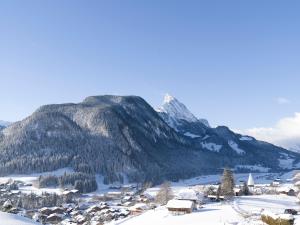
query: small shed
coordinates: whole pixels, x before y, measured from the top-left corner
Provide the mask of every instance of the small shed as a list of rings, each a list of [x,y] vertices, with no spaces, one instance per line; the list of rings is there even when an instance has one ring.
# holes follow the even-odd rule
[[[194,208],[194,202],[189,200],[170,200],[167,204],[166,208],[167,206],[168,211],[177,214],[183,214],[192,213],[192,212]]]

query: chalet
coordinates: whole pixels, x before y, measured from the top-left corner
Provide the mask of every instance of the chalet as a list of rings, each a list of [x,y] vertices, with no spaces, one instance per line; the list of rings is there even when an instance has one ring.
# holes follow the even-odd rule
[[[142,193],[144,194],[138,195],[140,196],[136,198],[136,201],[140,202],[147,203],[154,200],[154,197],[147,193]]]
[[[85,216],[81,215],[76,215],[78,216],[74,216],[76,217],[74,218],[78,224],[83,224],[85,221],[86,223],[86,219],[87,220]]]
[[[144,211],[149,209],[149,207],[145,204],[143,203],[139,203],[129,208],[130,214],[132,215],[136,215],[140,214]]]
[[[116,191],[112,192],[109,192],[105,195],[109,198],[116,199],[118,199],[122,196],[122,192]]]
[[[206,197],[212,201],[224,201],[225,197],[223,196],[211,195],[209,195]]]
[[[280,178],[278,178],[274,180],[271,184],[272,186],[276,187],[280,186],[282,182]]]
[[[65,209],[60,207],[53,207],[52,209],[51,207],[52,213],[53,214],[61,214],[65,213]]]
[[[290,196],[296,196],[296,193],[294,189],[287,187],[280,187],[282,188],[278,188],[277,192],[280,194],[282,194]]]
[[[13,206],[12,202],[10,200],[6,200],[8,201],[5,201],[2,207],[3,207],[4,211],[6,211],[10,210]]]
[[[196,204],[198,200],[198,197],[195,191],[191,189],[186,189],[188,190],[183,190],[178,193],[176,197],[177,200],[188,200],[194,202]]]
[[[236,196],[242,196],[243,194],[243,193],[242,189],[238,188],[234,188],[235,197]]]
[[[53,224],[61,222],[63,219],[63,215],[55,213],[50,215],[49,215],[46,220],[47,223],[51,223]]]
[[[169,212],[176,214],[183,214],[192,213],[192,212],[194,208],[194,203],[193,201],[185,200],[170,200],[167,204],[167,206],[166,206]]]
[[[129,201],[124,203],[123,202],[123,206],[128,207],[133,206],[134,203]]]
[[[132,197],[130,196],[126,196],[121,199],[121,203],[123,204],[127,202],[131,202],[132,201]]]
[[[73,189],[75,190],[66,190],[62,193],[65,197],[70,198],[74,198],[79,196],[79,190]]]
[[[85,211],[88,213],[94,213],[98,211],[101,211],[101,207],[100,207],[96,205],[92,206]]]
[[[39,210],[39,211],[41,214],[49,216],[51,213],[52,215],[52,210],[49,208],[45,207]]]
[[[192,201],[195,208],[197,205],[198,204],[202,203],[204,198],[204,194],[200,193],[196,193],[195,191],[191,189],[186,189],[188,190],[183,190],[178,193],[175,199],[180,200],[185,200]]]

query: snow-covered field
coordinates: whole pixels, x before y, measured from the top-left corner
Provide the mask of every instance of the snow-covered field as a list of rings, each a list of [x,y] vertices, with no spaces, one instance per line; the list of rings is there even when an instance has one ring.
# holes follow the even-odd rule
[[[40,225],[40,224],[33,221],[24,217],[12,214],[4,213],[5,212],[0,212],[0,224],[3,225]]]
[[[127,220],[123,222],[113,222],[108,225],[120,225],[118,224],[127,225],[153,225],[151,224],[160,225],[195,225],[201,223],[207,225],[217,225],[221,224],[224,225],[224,222],[229,222],[229,223],[242,220],[242,217],[237,214],[231,206],[230,204],[214,203],[216,204],[212,204],[206,205],[206,207],[198,211],[191,214],[181,215],[171,215],[165,207],[163,207],[153,210],[151,210],[139,216]]]
[[[13,180],[20,181],[21,181],[28,184],[34,184],[35,181],[42,175],[44,176],[52,174],[50,175],[62,176],[66,171],[66,173],[70,173],[74,171],[73,170],[69,168],[64,168],[55,171],[42,173],[38,173],[27,175],[23,175],[17,174],[19,175],[13,175],[2,177],[0,177],[0,183],[4,183],[11,179]],[[19,190],[24,193],[29,193],[33,192],[37,194],[41,194],[44,192],[52,193],[56,193],[59,194],[63,192],[64,191],[58,188],[38,188],[34,186],[22,186],[24,187],[20,187]]]
[[[249,218],[249,216],[256,215],[264,210],[267,210],[276,213],[283,213],[286,208],[292,208],[300,211],[300,206],[297,202],[297,198],[283,195],[262,195],[260,196],[247,196],[236,198],[233,202],[225,203],[213,203],[204,205],[204,208],[190,214],[180,215],[171,215],[165,207],[161,207],[157,209],[151,210],[141,215],[124,220],[125,221],[112,222],[108,225],[148,225],[156,224],[154,225],[196,225],[200,224],[211,225],[222,225],[227,224],[244,225],[248,224],[253,225],[263,224],[257,217]]]

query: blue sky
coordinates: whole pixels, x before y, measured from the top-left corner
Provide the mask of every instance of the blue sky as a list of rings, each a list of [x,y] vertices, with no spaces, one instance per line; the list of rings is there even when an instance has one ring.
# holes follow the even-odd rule
[[[214,125],[224,124],[236,129],[246,129],[256,127],[270,127],[282,118],[291,116],[300,111],[300,13],[300,1],[292,1],[254,0],[250,1],[230,0],[189,1],[163,0],[140,1],[126,0],[89,1],[67,0],[25,0],[1,0],[0,5],[0,119],[12,121],[19,120],[29,115],[40,105],[52,103],[77,102],[90,95],[112,94],[129,95],[140,95],[154,106],[159,106],[166,91],[186,104],[196,116],[206,118]]]

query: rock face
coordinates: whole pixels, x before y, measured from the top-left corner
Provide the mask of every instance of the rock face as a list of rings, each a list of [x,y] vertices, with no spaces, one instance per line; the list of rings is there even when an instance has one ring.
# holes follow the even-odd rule
[[[0,131],[0,174],[40,172],[49,171],[69,166],[77,171],[99,173],[103,174],[108,182],[121,181],[126,178],[132,181],[142,181],[149,180],[157,183],[167,179],[175,180],[181,178],[187,178],[198,175],[218,172],[225,166],[234,167],[238,165],[245,165],[244,169],[251,165],[256,165],[268,168],[273,171],[282,170],[282,160],[293,160],[293,165],[298,164],[299,154],[290,152],[270,144],[258,141],[250,137],[244,137],[234,133],[225,127],[211,128],[204,123],[186,114],[187,118],[180,119],[180,127],[170,126],[166,118],[172,116],[167,111],[158,113],[142,98],[135,96],[113,96],[107,95],[88,97],[80,104],[70,104],[48,105],[41,107],[29,117]]]

